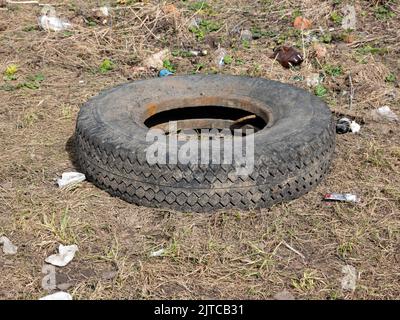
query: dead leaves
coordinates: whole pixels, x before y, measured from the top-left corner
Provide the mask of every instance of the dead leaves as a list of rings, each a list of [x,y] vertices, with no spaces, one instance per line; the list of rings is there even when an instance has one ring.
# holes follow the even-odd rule
[[[298,29],[299,30],[303,30],[310,29],[312,24],[310,20],[306,18],[299,16],[297,17],[296,17],[293,24],[294,28]]]

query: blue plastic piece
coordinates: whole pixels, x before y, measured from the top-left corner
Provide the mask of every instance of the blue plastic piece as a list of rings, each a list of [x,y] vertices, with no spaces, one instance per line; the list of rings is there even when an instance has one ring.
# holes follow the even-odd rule
[[[165,77],[171,75],[175,74],[174,73],[169,71],[170,70],[165,69],[161,69],[163,70],[160,70],[159,75],[159,77]]]

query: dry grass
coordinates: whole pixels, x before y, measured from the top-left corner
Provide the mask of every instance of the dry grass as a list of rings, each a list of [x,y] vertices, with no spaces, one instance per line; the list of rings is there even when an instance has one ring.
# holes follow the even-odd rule
[[[92,12],[98,1],[58,1],[57,12],[76,23],[72,32],[48,33],[36,28],[40,8],[28,5],[15,6],[0,12],[0,71],[12,64],[18,65],[17,80],[0,80],[0,141],[3,151],[0,156],[0,233],[9,237],[20,249],[16,256],[0,256],[0,299],[22,298],[35,299],[46,294],[41,285],[43,260],[56,249],[58,243],[78,245],[80,250],[72,264],[57,270],[57,283],[71,283],[69,290],[76,299],[235,298],[266,299],[287,288],[296,298],[315,299],[398,299],[400,291],[400,170],[399,124],[376,121],[371,117],[371,110],[387,104],[400,115],[398,84],[385,80],[390,72],[399,77],[398,27],[400,8],[388,2],[396,16],[379,19],[375,17],[379,5],[372,1],[355,1],[359,21],[354,43],[347,44],[337,39],[326,45],[329,55],[317,61],[313,55],[312,46],[302,41],[307,36],[294,31],[291,25],[293,15],[300,11],[312,19],[315,36],[320,37],[319,28],[335,27],[334,40],[343,32],[330,19],[331,14],[345,5],[345,1],[210,1],[207,8],[189,8],[194,1],[175,1],[177,12],[156,1],[144,1],[129,5],[113,1],[112,20],[103,25]],[[179,75],[196,72],[218,72],[265,77],[307,88],[305,80],[297,81],[312,73],[326,73],[327,66],[341,66],[342,73],[334,77],[327,74],[324,85],[329,90],[326,99],[336,113],[353,115],[363,123],[361,134],[338,136],[336,158],[330,175],[316,190],[293,202],[254,212],[222,212],[206,215],[180,213],[136,207],[114,198],[86,182],[72,189],[61,191],[54,185],[54,179],[73,166],[68,154],[68,139],[72,136],[77,112],[81,104],[104,88],[133,79],[156,76],[155,71],[138,69],[145,57],[166,47],[172,49],[207,49],[209,53],[206,57],[170,57]],[[286,70],[268,57],[280,38],[303,49],[307,58],[299,70]],[[187,28],[193,17],[202,17],[219,23],[219,28],[199,42]],[[353,192],[363,197],[360,204],[325,204],[320,199],[325,192]],[[352,264],[360,274],[355,292],[343,292],[340,286],[342,265]],[[218,71],[213,62],[213,54],[218,43],[228,50],[233,62]],[[262,38],[243,44],[232,30],[236,28],[256,28],[265,33]],[[113,62],[113,70],[99,73],[99,67],[106,57]],[[164,257],[149,257],[149,253],[162,248],[166,249]],[[15,87],[19,84],[33,83],[37,88]],[[352,88],[355,93],[349,110],[349,93]],[[117,271],[112,279],[110,271]]]

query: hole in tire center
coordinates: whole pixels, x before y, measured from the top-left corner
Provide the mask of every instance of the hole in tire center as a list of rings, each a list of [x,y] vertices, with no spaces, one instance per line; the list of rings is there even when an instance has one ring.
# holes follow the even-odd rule
[[[192,100],[188,99],[178,100],[156,104],[151,104],[146,108],[148,112],[143,121],[144,125],[149,128],[159,128],[168,133],[169,129],[169,123],[173,121],[176,122],[176,130],[181,130],[224,129],[228,129],[233,132],[236,129],[242,129],[244,133],[247,129],[251,129],[255,132],[259,131],[271,123],[271,113],[256,103],[235,99],[203,98],[205,102],[215,102],[212,104],[202,104],[202,98]]]

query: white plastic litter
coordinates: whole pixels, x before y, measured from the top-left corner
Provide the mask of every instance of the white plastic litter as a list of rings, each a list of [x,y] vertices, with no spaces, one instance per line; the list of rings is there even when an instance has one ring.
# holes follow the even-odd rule
[[[56,293],[48,295],[39,299],[40,300],[72,300],[72,296],[68,293],[60,291]]]
[[[331,201],[350,202],[356,203],[360,202],[360,198],[357,195],[348,193],[329,193],[324,195],[324,200],[327,201]]]
[[[191,50],[189,51],[191,55],[196,56],[205,56],[209,53],[208,52],[207,50],[200,50],[202,51],[196,50]]]
[[[57,16],[54,7],[50,6],[44,6],[42,10],[42,14],[39,18],[39,24],[42,29],[48,31],[54,31],[56,32],[68,29],[72,27],[72,24],[65,20],[58,17]]]
[[[350,265],[346,265],[342,267],[342,272],[344,275],[341,281],[341,285],[343,290],[354,291],[356,287],[356,284],[358,276],[356,269],[352,266]]]
[[[57,179],[57,183],[60,188],[62,188],[66,186],[78,183],[84,181],[86,178],[84,174],[83,173],[75,172],[66,172],[62,174],[62,178],[61,179]]]
[[[356,21],[357,23],[356,15],[356,11],[354,6],[350,5],[346,5],[343,9],[343,13],[342,26],[343,29],[348,30],[348,29],[355,30],[356,28]]]
[[[383,106],[374,111],[377,115],[390,121],[399,121],[399,117],[391,110],[389,106]]]
[[[163,50],[158,52],[148,57],[144,62],[145,67],[150,68],[158,69],[158,70],[163,68],[163,61],[168,57],[170,53],[169,49],[165,49]]]
[[[100,7],[99,10],[105,17],[109,16],[109,8],[106,6],[102,6],[104,7]]]
[[[3,253],[6,255],[14,255],[17,253],[18,247],[13,244],[7,237],[3,236],[1,237],[0,238],[0,246],[2,243],[3,247]]]
[[[55,266],[47,264],[44,264],[42,268],[42,273],[45,274],[45,275],[42,280],[42,288],[49,291],[54,290],[57,288],[56,277],[56,270]]]
[[[57,254],[52,255],[45,259],[45,262],[54,265],[54,266],[63,267],[65,266],[72,261],[78,249],[77,245],[73,245],[65,246],[60,244],[59,247],[59,253]]]
[[[240,39],[246,41],[251,41],[253,38],[252,32],[250,30],[246,29],[245,29],[241,31],[240,35]]]
[[[219,48],[215,53],[215,64],[219,67],[221,68],[222,67],[225,65],[224,60],[225,56],[227,55],[227,51],[223,48]]]
[[[166,249],[161,249],[150,253],[150,257],[155,257],[162,256],[164,254],[165,250]]]
[[[198,28],[202,20],[203,19],[198,18],[195,18],[191,19],[188,25],[189,30],[191,28]]]
[[[352,121],[350,125],[350,129],[352,132],[353,133],[358,133],[360,131],[361,127],[357,122],[353,121]]]
[[[313,73],[308,76],[307,75],[306,82],[308,87],[315,87],[319,84],[321,83],[320,75],[317,73]]]

